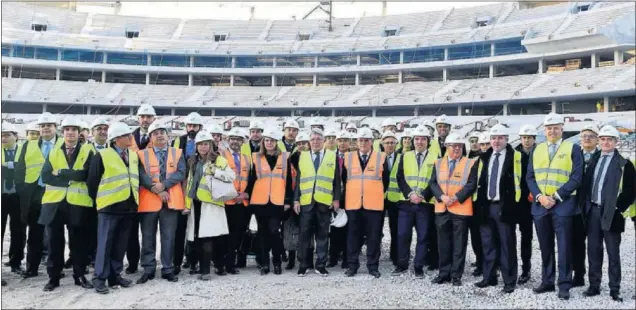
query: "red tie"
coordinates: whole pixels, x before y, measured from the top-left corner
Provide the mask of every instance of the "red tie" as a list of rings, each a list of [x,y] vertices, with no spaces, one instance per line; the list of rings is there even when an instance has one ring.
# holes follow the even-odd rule
[[[71,160],[71,157],[75,148],[74,147],[72,148],[67,148],[66,151],[66,156],[68,160]]]
[[[344,158],[340,156],[338,158],[338,163],[340,171],[342,171],[344,160]]]
[[[126,149],[125,151],[124,149],[121,153],[121,158],[126,165],[128,164],[127,157]]]

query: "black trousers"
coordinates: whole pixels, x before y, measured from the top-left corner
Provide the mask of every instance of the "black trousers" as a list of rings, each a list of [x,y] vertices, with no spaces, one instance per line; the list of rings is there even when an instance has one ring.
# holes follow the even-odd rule
[[[503,205],[499,203],[491,203],[488,208],[488,217],[487,222],[482,224],[480,228],[483,245],[483,255],[484,259],[483,266],[483,276],[484,280],[495,280],[497,276],[497,262],[498,262],[505,285],[514,287],[517,280],[517,274],[516,235],[515,224],[504,223],[501,218],[501,210]]]
[[[381,250],[381,233],[384,211],[375,211],[363,209],[357,210],[346,210],[348,219],[347,256],[349,269],[358,270],[360,265],[359,258],[363,242],[362,237],[366,235],[367,254],[367,267],[368,271],[378,271],[379,261]]]
[[[479,220],[475,216],[471,216],[468,220],[470,237],[472,250],[475,255],[476,259],[476,265],[479,267],[483,266],[483,259],[484,261],[483,252],[483,247]]]
[[[201,274],[210,274],[211,261],[213,257],[213,239],[210,237],[204,238],[200,238],[196,237],[192,243],[192,251],[193,257],[196,257],[196,260],[200,262],[199,266]]]
[[[522,273],[526,273],[529,274],[531,270],[532,244],[533,236],[533,223],[532,216],[528,214],[529,215],[520,215],[521,218],[518,223],[519,231],[521,235],[520,242],[520,253],[522,265]]]
[[[27,238],[27,262],[26,269],[30,272],[37,272],[42,259],[44,242],[44,226],[38,223],[39,215],[40,217],[41,202],[44,191],[44,187],[35,186],[30,198],[31,199],[27,218],[28,235]]]
[[[175,233],[175,245],[174,250],[173,265],[175,268],[178,267],[180,268],[182,264],[184,259],[186,238],[186,232],[188,216],[180,213],[177,220],[177,227]]]
[[[20,267],[22,259],[24,258],[24,246],[26,230],[26,226],[21,219],[21,211],[19,201],[19,196],[16,192],[15,194],[2,194],[1,201],[2,206],[1,210],[2,240],[4,240],[5,231],[8,218],[10,217],[9,228],[11,237],[9,251],[8,253],[10,266],[15,268]]]
[[[91,217],[87,225],[88,243],[88,252],[89,262],[94,262],[96,256],[97,242],[97,227],[98,215],[96,211]]]
[[[404,268],[408,268],[409,264],[412,239],[412,232],[414,227],[417,233],[415,253],[413,263],[414,269],[419,269],[423,268],[426,257],[428,255],[429,227],[433,225],[433,220],[430,213],[430,209],[435,207],[430,204],[419,204],[415,205],[409,202],[401,202],[398,208],[398,258],[397,265]]]
[[[603,244],[605,244],[605,248],[607,252],[608,260],[609,287],[611,292],[617,292],[620,290],[621,276],[621,259],[620,254],[621,232],[604,231],[601,226],[601,222],[603,210],[602,207],[592,206],[587,218],[588,246],[587,250],[589,263],[589,277],[590,287],[600,288],[602,278],[603,262]]]
[[[258,235],[254,236],[252,234],[249,230],[249,226],[252,216],[256,214],[256,209],[263,206],[258,206],[248,205],[244,212],[243,219],[243,226],[246,227],[245,231],[242,236],[240,244],[241,244],[240,249],[237,254],[237,264],[239,260],[244,261],[246,260],[246,256],[251,252],[254,252],[257,262],[260,262],[260,258],[261,246]]]
[[[89,241],[89,232],[86,226],[75,226],[70,224],[70,216],[71,208],[80,208],[71,206],[65,203],[61,203],[52,221],[46,227],[48,239],[49,251],[47,262],[47,272],[50,279],[55,280],[59,280],[65,261],[65,256],[64,254],[66,245],[65,234],[65,225],[68,229],[69,237],[69,246],[72,259],[73,273],[74,276],[83,276],[88,263]]]
[[[332,264],[337,264],[341,257],[343,262],[347,262],[347,252],[346,248],[347,244],[347,234],[348,226],[346,225],[343,227],[335,227],[331,226],[329,236],[329,259]]]
[[[586,272],[585,256],[586,258],[586,236],[587,234],[585,225],[583,219],[582,215],[574,215],[572,221],[573,230],[572,241],[572,248],[573,252],[572,261],[572,267],[574,274],[579,277],[583,277]]]
[[[244,219],[245,217],[246,208],[243,204],[225,205],[226,216],[228,224],[229,234],[227,238],[227,251],[225,265],[226,268],[235,268],[238,251],[240,250],[241,243],[244,234],[247,229],[247,224]]]
[[[115,214],[98,212],[97,237],[97,249],[95,261],[95,272],[93,282],[99,281],[103,283],[107,280],[112,283],[116,283],[115,279],[119,277],[123,268],[123,259],[128,247],[128,240],[136,214]]]
[[[429,215],[431,219],[431,225],[428,226],[428,237],[429,241],[427,245],[427,254],[424,263],[427,266],[437,269],[439,265],[439,254],[438,243],[437,230],[435,225],[435,221],[436,215],[433,207],[429,210],[430,214]]]
[[[396,265],[398,260],[398,210],[397,203],[386,200],[384,203],[385,207],[385,211],[388,215],[388,219],[390,232],[390,258],[394,265]],[[382,226],[384,226],[384,220],[383,218]]]
[[[299,225],[300,231],[298,246],[298,255],[301,268],[308,268],[312,265],[313,251],[313,240],[312,236],[315,236],[316,252],[316,259],[315,268],[325,267],[327,262],[328,249],[329,243],[329,231],[331,214],[330,210],[321,211],[316,204],[305,206],[301,206],[300,213],[300,221]]]
[[[436,214],[435,222],[437,229],[439,256],[439,276],[445,278],[456,278],[461,279],[464,270],[467,246],[468,231],[469,221],[469,217],[458,215],[445,211],[445,212]]]
[[[129,235],[127,239],[127,243],[126,258],[128,262],[128,269],[137,270],[140,262],[140,254],[141,249],[139,236],[140,220],[140,214],[134,214],[129,232]]]
[[[550,212],[541,216],[534,216],[534,222],[541,252],[542,268],[542,284],[547,285],[554,285],[556,272],[555,263],[555,236],[557,241],[558,263],[558,285],[560,290],[570,291],[572,284],[572,233],[573,231],[572,226],[573,216],[557,216],[554,212]]]
[[[269,208],[256,211],[256,217],[258,225],[258,237],[260,241],[260,254],[256,259],[260,259],[260,263],[262,267],[270,268],[270,250],[272,254],[272,261],[274,266],[282,266],[282,254],[284,250],[281,233],[282,227],[283,206],[278,206],[269,204],[264,206],[256,206],[259,208]]]

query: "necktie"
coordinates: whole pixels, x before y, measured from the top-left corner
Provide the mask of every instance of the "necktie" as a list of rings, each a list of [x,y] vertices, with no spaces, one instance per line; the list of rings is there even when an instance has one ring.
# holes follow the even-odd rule
[[[549,149],[549,156],[550,160],[552,160],[554,156],[556,151],[556,146],[558,145],[554,144],[550,144]]]
[[[366,164],[368,155],[362,155],[362,159],[364,164]]]
[[[586,153],[585,152],[584,157],[585,164],[588,164],[590,159],[591,159],[592,153]]]
[[[315,170],[316,172],[319,168],[320,164],[320,152],[315,152],[314,155],[315,155],[313,163],[314,165]]]
[[[147,135],[145,134],[143,134],[140,140],[141,144],[145,144],[147,140]]]
[[[422,155],[422,153],[417,153],[417,157],[418,169],[421,167]]]
[[[240,173],[241,170],[240,165],[240,158],[238,153],[233,153],[233,157],[237,171],[237,173]]]
[[[491,174],[490,172],[489,188],[488,195],[491,200],[495,198],[497,194],[497,182],[499,171],[498,172],[499,166],[499,159],[500,153],[495,153],[495,159],[493,160]]]
[[[601,200],[600,193],[598,193],[598,187],[600,186],[601,180],[602,182],[601,177],[603,173],[604,167],[606,163],[608,156],[609,155],[603,155],[597,171],[597,175],[596,175],[592,190],[592,194],[595,199],[593,201],[597,202],[596,203],[600,204]]]
[[[127,154],[126,150],[123,150],[120,155],[121,158],[124,163],[124,164],[128,165]]]
[[[451,160],[449,168],[449,180],[452,175],[452,173],[454,170],[456,162],[456,160]]]
[[[73,147],[69,148],[66,148],[66,154],[67,160],[71,161],[70,160],[75,148]]]
[[[394,154],[392,154],[388,156],[388,160],[389,170],[392,170],[394,162],[393,155]]]

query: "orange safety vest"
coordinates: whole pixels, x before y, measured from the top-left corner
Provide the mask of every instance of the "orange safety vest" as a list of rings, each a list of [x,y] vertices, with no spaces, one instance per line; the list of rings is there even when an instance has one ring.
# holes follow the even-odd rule
[[[252,156],[256,171],[257,179],[254,185],[251,198],[250,203],[254,205],[265,205],[269,202],[275,205],[282,206],[284,203],[289,152],[281,152],[277,159],[276,165],[272,171],[265,156],[259,153],[253,153]]]
[[[384,163],[386,159],[386,154],[380,152],[372,151],[369,159],[368,158],[366,167],[363,172],[358,154],[359,153],[354,151],[345,153],[344,165],[347,171],[346,194],[345,201],[346,210],[357,210],[361,208],[369,210],[380,211],[384,211],[384,190],[382,176]]]
[[[153,147],[149,147],[143,150],[137,151],[138,156],[146,172],[151,178],[154,183],[160,183],[160,169],[158,160]],[[160,211],[163,203],[158,195],[145,188],[140,185],[139,200],[139,205],[138,212],[156,212]],[[184,193],[180,182],[167,190],[169,195],[168,208],[176,210],[183,210],[185,207]],[[166,178],[177,171],[178,163],[183,151],[172,147],[168,147],[166,165]]]
[[[240,157],[240,166],[241,170],[237,172],[236,162],[235,164],[234,158],[231,151],[227,150],[223,150],[223,155],[228,162],[229,165],[236,175],[237,176],[234,181],[234,186],[237,192],[245,192],[248,183],[248,179],[250,171],[251,165],[250,159],[248,155],[239,153]],[[232,205],[236,204],[236,200],[225,201],[225,204]],[[244,200],[243,203],[246,207],[249,204],[247,200]]]
[[[129,148],[129,150],[136,152],[137,152],[140,150],[138,144],[137,145],[136,140],[134,137],[134,132],[133,135],[132,140],[132,144]],[[150,140],[146,146],[146,148],[152,148],[152,143]],[[148,135],[148,139],[150,139],[150,135]],[[141,156],[140,157],[141,159]]]
[[[470,159],[464,156],[457,162],[450,178],[449,175],[448,156],[444,156],[436,161],[435,165],[437,182],[444,194],[450,197],[454,195],[462,189],[467,183],[471,169],[475,163],[477,159]],[[466,216],[473,216],[473,211],[472,200],[470,197],[463,202],[465,203],[456,202],[447,208],[442,202],[435,203],[435,213],[442,213],[447,210],[454,214]]]

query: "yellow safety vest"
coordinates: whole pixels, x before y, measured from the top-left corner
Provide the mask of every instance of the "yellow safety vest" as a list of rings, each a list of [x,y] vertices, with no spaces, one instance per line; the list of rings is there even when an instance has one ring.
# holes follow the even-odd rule
[[[284,142],[282,141],[284,140],[278,140],[277,144],[281,152],[288,152]],[[290,155],[298,151],[298,149],[297,147],[293,147],[292,151],[288,153]],[[249,154],[248,152],[247,154]]]
[[[26,169],[25,176],[25,183],[30,184],[35,183],[40,177],[41,173],[45,160],[43,155],[42,150],[38,144],[39,140],[34,140],[25,143],[26,151],[24,159]],[[53,149],[59,148],[63,143],[63,139],[57,136],[57,140],[55,144],[49,152],[49,153],[53,151]]]
[[[375,139],[373,142],[373,150],[377,152],[380,152],[381,150],[380,146],[381,142],[380,139]]]
[[[46,184],[45,192],[42,198],[42,204],[49,204],[61,202],[66,198],[68,203],[75,206],[88,207],[93,207],[93,201],[88,193],[88,188],[85,181],[70,181],[69,186],[67,187],[62,187]],[[59,148],[54,148],[50,153],[48,158],[51,164],[53,170],[69,169],[68,163],[63,150]],[[89,156],[93,151],[93,147],[88,144],[82,144],[78,155],[73,166],[72,170],[82,170]]]
[[[336,152],[325,149],[323,158],[317,171],[315,170],[311,154],[311,152],[301,152],[299,161],[300,179],[299,187],[300,191],[300,205],[310,205],[313,197],[316,202],[330,206],[333,200],[333,183],[336,167]]]
[[[96,199],[97,211],[120,202],[126,201],[130,197],[130,193],[132,192],[136,203],[139,204],[139,176],[138,171],[139,159],[137,153],[132,151],[128,151],[128,168],[124,163],[120,156],[114,148],[107,148],[99,151],[103,161],[104,171],[102,178],[98,187],[98,191]]]
[[[432,176],[432,172],[436,161],[438,159],[435,153],[428,153],[420,167],[418,167],[416,155],[416,151],[411,151],[404,154],[404,173],[407,184],[418,194],[429,186],[429,183]],[[430,203],[434,203],[435,198],[432,198]]]
[[[551,196],[569,180],[573,164],[571,157],[573,146],[572,142],[562,141],[552,160],[549,157],[548,142],[544,142],[536,146],[536,148],[533,153],[533,165],[536,182],[543,195]]]
[[[251,159],[251,154],[252,154],[249,141],[248,142],[244,142],[241,146],[240,153],[247,156],[247,157]]]
[[[406,200],[400,190],[397,180],[397,171],[403,155],[394,153],[395,154],[395,158],[390,174],[390,180],[388,188],[385,196],[388,201],[393,202],[397,202],[401,201]],[[387,153],[387,161],[389,155]]]
[[[517,151],[514,151],[514,160],[513,165],[514,175],[515,197],[515,201],[519,203],[521,196],[521,189],[520,187],[522,171],[521,152]],[[482,172],[483,166],[483,162],[479,160],[478,172],[477,176],[479,181]],[[473,195],[473,201],[476,201],[478,196],[478,191],[476,190]]]
[[[196,197],[199,201],[213,204],[221,207],[225,206],[224,202],[213,199],[211,190],[208,182],[207,177],[204,172],[199,181],[198,187],[196,193]],[[194,172],[192,168],[189,173],[187,186],[186,189],[186,203],[185,205],[186,209],[192,209],[193,201],[193,197],[190,197],[190,192],[194,182]],[[216,160],[215,164],[218,169],[225,169],[229,163],[223,156],[219,155]]]
[[[428,152],[437,154],[438,158],[442,156],[441,152],[441,148],[438,140],[434,138],[432,138],[428,141],[430,141],[430,147],[428,148]]]

